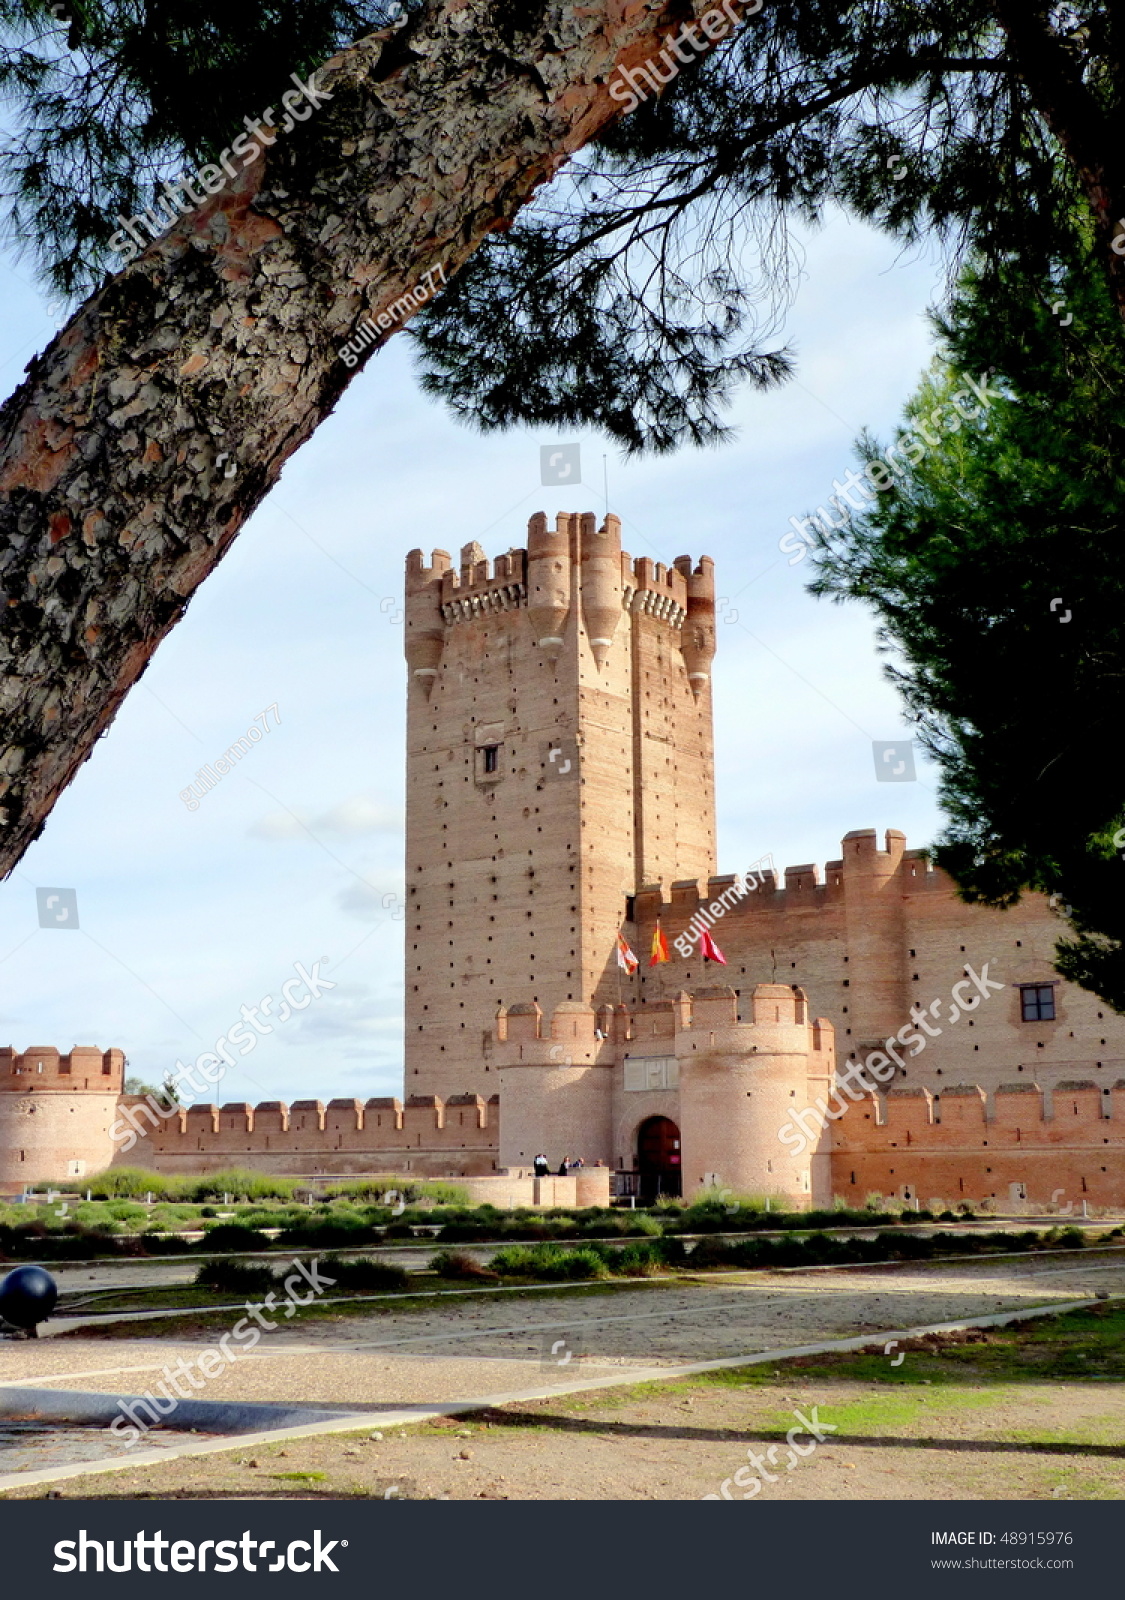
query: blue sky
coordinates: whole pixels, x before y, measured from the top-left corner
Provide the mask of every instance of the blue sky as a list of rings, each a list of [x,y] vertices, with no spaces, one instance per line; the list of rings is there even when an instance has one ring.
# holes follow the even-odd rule
[[[888,437],[932,350],[924,311],[942,287],[942,267],[840,216],[804,241],[804,279],[782,335],[799,357],[796,380],[769,395],[741,392],[732,415],[738,437],[725,447],[627,463],[597,434],[522,430],[484,438],[460,426],[417,389],[408,339],[399,336],[364,371],[205,584],[0,895],[0,1043],[121,1046],[133,1071],[152,1081],[211,1047],[251,1007],[313,962],[335,986],[260,1041],[220,1084],[219,1100],[379,1095],[401,1092],[403,706],[405,678],[399,601],[405,552],[481,541],[490,556],[525,542],[526,520],[535,510],[603,510],[603,470],[632,555],[711,554],[722,599],[714,672],[721,871],[737,871],[768,852],[782,866],[834,858],[848,829],[902,827],[913,847],[928,844],[940,825],[933,773],[920,761],[916,783],[877,782],[871,742],[909,736],[896,695],[883,678],[870,615],[810,598],[807,569],[777,551],[791,517],[816,509],[853,462],[852,442],[864,426]],[[9,392],[57,325],[25,264],[4,255],[0,269],[8,314],[0,328],[0,381]],[[204,764],[264,722],[268,727],[234,771],[190,810],[180,797]],[[577,440],[582,444],[582,485],[547,489],[540,484],[540,445]],[[39,928],[35,888],[75,889],[79,928]]]

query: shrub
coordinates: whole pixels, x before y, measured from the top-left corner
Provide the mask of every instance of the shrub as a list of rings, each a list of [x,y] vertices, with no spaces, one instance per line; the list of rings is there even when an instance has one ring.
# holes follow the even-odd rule
[[[296,1180],[273,1177],[250,1171],[234,1169],[228,1171],[211,1174],[185,1182],[182,1186],[184,1196],[200,1200],[221,1199],[228,1194],[237,1199],[292,1199],[297,1185]]]
[[[100,1199],[129,1198],[142,1197],[151,1192],[154,1197],[166,1195],[171,1187],[169,1180],[158,1174],[137,1168],[125,1167],[114,1167],[85,1182],[83,1187],[89,1190],[93,1198]]]
[[[372,1243],[376,1238],[376,1231],[357,1218],[314,1218],[284,1228],[277,1238],[276,1247],[283,1249],[309,1248],[326,1250]]]
[[[629,1276],[652,1276],[661,1270],[665,1264],[658,1247],[646,1240],[631,1243],[613,1251],[612,1258],[607,1263],[614,1273]]]
[[[266,1248],[270,1242],[264,1233],[237,1223],[219,1223],[205,1231],[202,1245],[207,1250],[215,1250],[227,1252],[243,1252],[258,1251]]]
[[[492,1267],[500,1274],[513,1276],[532,1277],[548,1281],[568,1281],[606,1278],[610,1272],[600,1253],[592,1246],[564,1248],[552,1242],[538,1245],[512,1245],[497,1251],[492,1259]]]
[[[497,1281],[499,1274],[465,1252],[453,1251],[439,1251],[430,1262],[430,1271],[445,1279],[480,1281]]]
[[[400,1267],[367,1258],[345,1259],[329,1256],[320,1262],[319,1267],[323,1275],[333,1279],[337,1287],[353,1291],[402,1291],[408,1286],[408,1274]]]
[[[279,1280],[270,1267],[245,1264],[235,1261],[219,1260],[206,1263],[199,1268],[194,1281],[196,1285],[238,1295],[264,1294],[277,1289]]]

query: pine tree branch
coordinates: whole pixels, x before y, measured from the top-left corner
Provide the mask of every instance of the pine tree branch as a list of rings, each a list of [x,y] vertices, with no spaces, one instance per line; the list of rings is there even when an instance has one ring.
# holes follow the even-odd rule
[[[21,856],[149,660],[293,454],[329,414],[353,375],[337,353],[361,320],[386,314],[434,268],[452,276],[495,228],[504,228],[544,182],[622,112],[608,85],[615,72],[652,58],[683,21],[709,10],[709,0],[641,7],[624,0],[498,5],[481,0],[431,0],[403,29],[372,35],[333,58],[315,80],[332,98],[219,193],[185,217],[87,301],[40,357],[0,413],[0,672],[0,865],[6,873]]]

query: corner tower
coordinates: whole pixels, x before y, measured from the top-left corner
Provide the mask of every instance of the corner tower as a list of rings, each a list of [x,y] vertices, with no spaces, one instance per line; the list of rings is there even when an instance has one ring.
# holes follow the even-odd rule
[[[533,1000],[546,1013],[567,1001],[595,1008],[632,997],[615,961],[616,936],[628,917],[628,900],[645,882],[715,873],[714,775],[710,665],[715,651],[713,563],[679,556],[671,567],[621,552],[619,519],[562,513],[552,530],[540,512],[530,519],[527,545],[489,561],[476,542],[463,547],[458,569],[445,551],[409,553],[406,576],[406,652],[408,664],[406,1003],[406,1092],[448,1095],[488,1083],[491,1034],[500,1005]]]
[[[10,1047],[0,1048],[0,1194],[17,1193],[30,1186],[70,1178],[82,1178],[104,1170],[112,1161],[116,1150],[111,1130],[122,1091],[125,1060],[122,1050],[76,1046],[63,1055],[54,1047],[31,1047],[20,1054]]]

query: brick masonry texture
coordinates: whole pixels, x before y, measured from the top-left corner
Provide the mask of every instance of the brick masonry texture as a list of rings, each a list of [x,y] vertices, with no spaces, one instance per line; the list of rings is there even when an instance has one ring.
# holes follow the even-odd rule
[[[109,1164],[113,1151],[110,1132],[123,1086],[124,1052],[78,1046],[66,1055],[51,1047],[33,1047],[21,1053],[0,1047],[0,1192],[20,1192],[26,1186],[64,1178],[80,1178],[101,1171]]]

